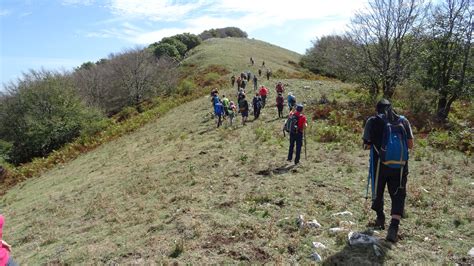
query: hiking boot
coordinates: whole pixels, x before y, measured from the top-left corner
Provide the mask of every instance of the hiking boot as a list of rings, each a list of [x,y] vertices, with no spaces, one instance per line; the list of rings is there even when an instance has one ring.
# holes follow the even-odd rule
[[[387,233],[386,240],[394,243],[397,242],[398,234],[398,226],[389,226],[388,232]]]
[[[375,219],[374,227],[375,229],[384,230],[385,228],[385,217],[383,216],[377,216],[376,221]]]

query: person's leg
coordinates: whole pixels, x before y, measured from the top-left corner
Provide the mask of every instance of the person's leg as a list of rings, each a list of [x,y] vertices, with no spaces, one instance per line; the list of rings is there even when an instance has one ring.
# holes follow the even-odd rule
[[[302,150],[303,134],[301,133],[297,133],[296,136],[296,149],[295,164],[298,164],[300,160],[301,148]]]
[[[12,257],[10,256],[8,261],[6,265],[7,266],[18,266],[18,264],[14,261]]]
[[[375,227],[382,229],[385,229],[385,225],[384,204],[384,194],[385,188],[387,181],[387,174],[382,164],[378,166],[381,167],[377,178],[377,166],[376,164],[374,174],[376,174],[374,183],[375,189],[375,198],[373,199],[371,208],[376,212],[377,216],[375,223]]]
[[[387,233],[387,240],[392,242],[396,242],[398,235],[398,231],[400,220],[404,212],[405,201],[406,197],[406,187],[408,171],[408,164],[401,175],[402,169],[392,169],[390,177],[388,181],[388,189],[391,199],[392,206],[391,207],[391,220],[388,232]]]
[[[287,160],[290,161],[292,160],[293,155],[294,145],[296,141],[296,137],[295,134],[291,134],[290,132],[290,140],[289,151]]]

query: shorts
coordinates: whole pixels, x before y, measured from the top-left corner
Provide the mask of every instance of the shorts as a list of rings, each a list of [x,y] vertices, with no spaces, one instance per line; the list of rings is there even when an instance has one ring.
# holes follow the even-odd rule
[[[248,111],[243,111],[245,112],[241,112],[242,117],[248,117]]]

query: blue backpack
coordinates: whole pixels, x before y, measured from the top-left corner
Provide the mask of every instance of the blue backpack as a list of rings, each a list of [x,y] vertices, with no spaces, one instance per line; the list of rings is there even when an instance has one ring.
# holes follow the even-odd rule
[[[386,116],[382,114],[377,116],[384,121],[384,125],[382,142],[381,149],[379,155],[382,163],[391,168],[399,169],[405,166],[405,165],[408,160],[408,154],[407,133],[404,126],[402,122],[406,119],[400,115],[398,121],[390,122]]]

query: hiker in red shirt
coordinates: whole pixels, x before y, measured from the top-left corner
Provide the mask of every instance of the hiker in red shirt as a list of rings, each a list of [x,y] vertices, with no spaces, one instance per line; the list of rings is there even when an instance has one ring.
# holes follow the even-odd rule
[[[265,86],[261,85],[263,86],[260,86],[259,95],[261,96],[262,100],[262,108],[265,107],[267,94],[268,94],[268,90]]]
[[[282,82],[279,81],[276,86],[275,89],[278,95],[280,93],[283,94],[284,92],[284,84],[283,86]]]
[[[289,119],[290,121],[290,143],[288,157],[287,159],[290,163],[292,160],[294,147],[296,142],[296,151],[295,160],[294,162],[296,166],[299,163],[300,159],[301,150],[303,142],[304,131],[307,125],[307,118],[302,114],[303,109],[303,105],[299,104],[296,107],[296,111],[290,115]]]

